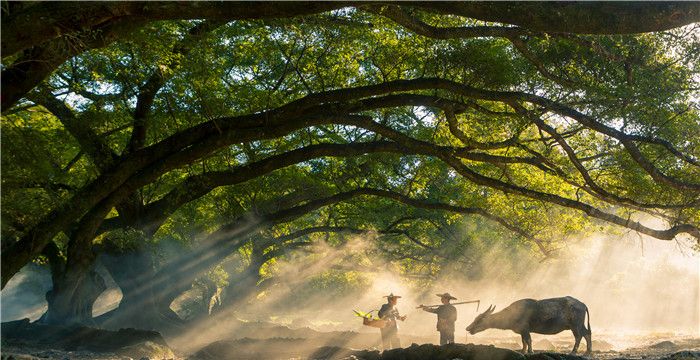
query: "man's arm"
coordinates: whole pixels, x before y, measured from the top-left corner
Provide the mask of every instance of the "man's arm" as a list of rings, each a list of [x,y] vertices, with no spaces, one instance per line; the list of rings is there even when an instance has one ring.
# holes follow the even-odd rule
[[[421,305],[422,310],[424,310],[424,311],[437,314],[438,312],[438,308],[434,307],[429,307]]]
[[[405,321],[405,320],[407,316],[405,315],[401,316],[397,308],[395,308],[396,319],[403,321]]]

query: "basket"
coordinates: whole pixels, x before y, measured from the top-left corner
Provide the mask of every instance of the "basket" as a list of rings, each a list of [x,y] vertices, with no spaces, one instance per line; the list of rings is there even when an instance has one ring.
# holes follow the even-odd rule
[[[378,328],[383,328],[387,325],[387,321],[382,319],[377,319],[363,318],[363,325]]]

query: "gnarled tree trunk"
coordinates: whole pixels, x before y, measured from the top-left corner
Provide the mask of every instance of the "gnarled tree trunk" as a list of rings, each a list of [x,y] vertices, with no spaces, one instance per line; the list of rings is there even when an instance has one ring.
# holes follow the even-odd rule
[[[49,259],[51,267],[53,288],[45,294],[48,305],[48,311],[39,319],[42,323],[63,325],[76,323],[88,325],[94,325],[92,314],[94,302],[106,288],[104,280],[94,269],[95,263],[91,253],[83,254],[84,258],[78,259],[73,259],[72,266],[67,266],[65,261],[59,256],[57,246],[53,243],[45,249],[45,253]]]
[[[112,251],[101,255],[101,260],[110,273],[122,292],[122,300],[116,309],[100,316],[95,320],[103,327],[116,329],[126,327],[131,327],[152,330],[165,331],[181,325],[182,321],[176,313],[169,308],[172,300],[164,299],[154,287],[153,281],[155,274],[152,254],[146,249],[139,248],[134,250],[119,252]]]

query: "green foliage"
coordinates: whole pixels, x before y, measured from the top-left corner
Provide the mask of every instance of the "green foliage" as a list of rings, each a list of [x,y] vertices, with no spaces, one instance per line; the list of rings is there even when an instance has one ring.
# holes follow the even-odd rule
[[[658,137],[667,140],[690,158],[700,158],[700,125],[697,100],[700,49],[696,26],[659,33],[614,36],[552,35],[533,33],[520,37],[526,52],[507,39],[488,36],[442,40],[418,35],[384,17],[356,10],[301,18],[230,22],[186,44],[188,51],[183,56],[182,41],[199,21],[164,21],[151,23],[126,40],[76,56],[61,66],[43,86],[68,107],[82,125],[98,136],[118,162],[128,157],[126,145],[131,137],[137,101],[154,74],[163,77],[146,118],[145,149],[206,123],[219,128],[234,117],[274,109],[312,94],[397,80],[439,77],[480,89],[532,93],[568,106],[629,135]],[[470,279],[480,277],[479,259],[498,245],[514,257],[524,253],[536,259],[561,246],[568,238],[588,233],[601,224],[577,211],[476,183],[436,157],[407,152],[312,158],[229,186],[216,187],[167,214],[151,239],[140,219],[103,236],[122,249],[133,249],[170,240],[193,250],[224,225],[245,218],[248,225],[276,212],[305,204],[315,199],[363,187],[388,190],[423,202],[480,208],[522,230],[520,234],[479,216],[411,207],[386,198],[366,196],[335,203],[246,235],[246,241],[278,238],[312,226],[343,227],[372,233],[365,249],[353,249],[346,259],[370,266],[369,257],[393,263],[402,273],[431,279],[462,266]],[[469,147],[469,141],[484,144],[516,139],[514,146],[469,149],[472,155],[539,160],[539,167],[526,162],[485,161],[476,157],[459,159],[471,171],[511,185],[584,203],[611,214],[628,215],[634,208],[594,194],[562,147],[537,128],[529,118],[516,114],[508,102],[468,96],[444,89],[392,92],[436,97],[469,105],[455,114],[461,137],[451,130],[442,108],[427,106],[381,106],[356,112],[409,137],[435,146]],[[50,210],[59,209],[103,172],[58,117],[40,104],[2,117],[3,239],[19,237]],[[140,210],[163,199],[192,177],[227,171],[233,173],[254,162],[310,145],[359,143],[389,139],[375,132],[355,126],[323,124],[259,140],[234,143],[194,157],[134,191],[132,199]],[[640,203],[687,204],[697,200],[697,192],[678,190],[651,178],[617,140],[561,115],[525,104],[565,138],[597,184],[611,193]],[[351,234],[330,232],[313,234],[264,247],[264,254],[275,254],[257,269],[264,279],[275,277],[280,263],[313,243],[339,249],[351,242]],[[301,299],[318,292],[333,296],[359,291],[370,281],[357,272],[326,271],[312,277],[295,295]],[[700,168],[674,156],[660,146],[637,141],[638,149],[664,174],[682,181],[698,183]],[[697,205],[666,209],[646,208],[670,223],[700,224]],[[471,19],[435,14],[420,14],[421,19],[437,26],[466,26],[478,24]],[[230,274],[218,266],[207,275],[216,286],[226,286]],[[251,258],[254,248],[250,243],[235,250],[242,258]],[[200,138],[173,158],[207,141],[226,141]],[[127,218],[124,210],[117,207],[108,216]]]
[[[123,252],[132,251],[143,247],[150,241],[141,230],[129,227],[126,228],[118,229],[107,234],[102,237],[97,239],[97,241],[101,241],[110,245]]]

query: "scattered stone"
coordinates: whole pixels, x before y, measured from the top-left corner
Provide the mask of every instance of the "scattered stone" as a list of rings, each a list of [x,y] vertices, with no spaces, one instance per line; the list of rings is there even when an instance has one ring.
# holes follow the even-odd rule
[[[38,360],[38,358],[31,356],[27,355],[15,354],[11,354],[9,355],[3,355],[2,359],[5,360]]]
[[[319,348],[308,356],[311,359],[338,360],[380,360],[380,351],[364,350],[354,350],[333,346],[325,346]]]

